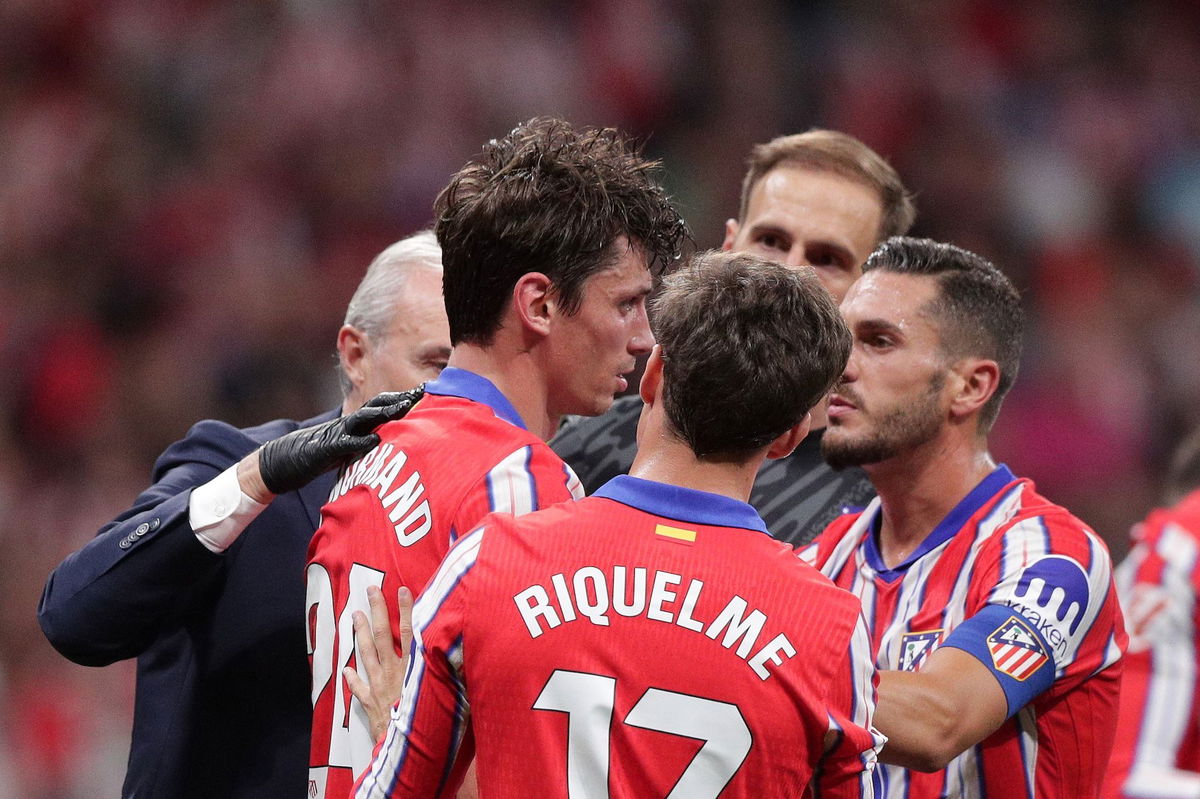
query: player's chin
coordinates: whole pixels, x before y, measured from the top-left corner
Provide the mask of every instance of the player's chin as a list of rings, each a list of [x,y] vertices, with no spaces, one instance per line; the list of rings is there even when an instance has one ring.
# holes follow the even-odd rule
[[[597,391],[584,397],[578,398],[571,412],[576,415],[588,417],[603,415],[613,404],[615,397],[614,393],[606,391]]]
[[[616,395],[606,393],[597,397],[594,406],[595,409],[593,415],[600,415],[608,411],[612,406],[615,400]]]
[[[852,445],[856,438],[843,424],[835,424],[831,422],[827,427],[822,436],[822,446],[830,448],[843,448]]]

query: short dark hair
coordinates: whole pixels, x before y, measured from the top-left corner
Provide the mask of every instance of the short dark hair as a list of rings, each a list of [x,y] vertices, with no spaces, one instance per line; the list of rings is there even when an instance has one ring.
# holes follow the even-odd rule
[[[490,344],[518,278],[532,271],[547,275],[566,313],[577,312],[585,280],[620,257],[613,244],[623,235],[645,258],[652,271],[659,274],[676,258],[688,229],[655,178],[660,162],[644,159],[636,146],[614,128],[577,130],[561,119],[537,117],[518,126],[505,137],[488,142],[479,155],[457,172],[435,201],[436,235],[443,252],[444,292],[452,343]]]
[[[916,212],[911,193],[907,190],[896,171],[884,158],[858,139],[842,132],[824,129],[812,129],[803,133],[781,136],[753,148],[747,163],[749,169],[744,177],[738,221],[745,221],[752,189],[768,173],[779,166],[791,166],[833,173],[857,182],[875,191],[880,199],[882,214],[876,241],[907,233],[913,224]]]
[[[894,237],[886,241],[871,254],[863,268],[865,273],[877,269],[888,272],[934,276],[938,279],[939,295],[931,304],[931,313],[939,320],[941,345],[947,357],[981,357],[996,361],[1000,370],[999,387],[980,412],[980,428],[984,433],[990,429],[999,412],[1002,401],[1014,382],[1019,370],[1024,322],[1020,294],[1007,276],[988,260],[974,253],[950,244],[909,237]]]
[[[794,270],[747,253],[709,251],[695,255],[689,264],[665,279],[661,293],[652,301],[652,325],[664,359],[663,405],[670,429],[700,457],[744,458],[765,446],[802,419],[806,413],[825,396],[846,367],[852,339],[835,302],[811,268]]]

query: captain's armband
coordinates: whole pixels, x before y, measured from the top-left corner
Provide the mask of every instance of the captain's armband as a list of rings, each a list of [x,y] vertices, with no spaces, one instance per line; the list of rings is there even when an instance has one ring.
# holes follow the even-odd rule
[[[1052,685],[1055,673],[1055,666],[1052,651],[1033,623],[1014,609],[1003,605],[987,605],[981,611],[958,626],[941,645],[957,648],[970,654],[992,672],[1004,692],[1007,702],[1007,716],[1010,717]]]

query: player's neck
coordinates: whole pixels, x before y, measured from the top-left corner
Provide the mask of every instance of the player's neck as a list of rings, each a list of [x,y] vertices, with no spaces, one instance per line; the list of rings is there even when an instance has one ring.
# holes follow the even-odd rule
[[[697,458],[694,452],[684,443],[660,428],[647,428],[639,439],[639,447],[629,473],[635,477],[726,496],[744,502],[748,502],[755,477],[765,455],[742,463],[715,461]]]
[[[985,441],[938,438],[892,459],[865,467],[881,501],[880,552],[888,568],[897,566],[914,551],[959,502],[997,466],[987,450]]]
[[[486,347],[470,344],[459,344],[454,347],[447,365],[468,370],[486,378],[494,384],[512,405],[530,432],[547,441],[557,429],[560,418],[550,413],[547,406],[547,387],[543,376],[527,352],[496,345]]]

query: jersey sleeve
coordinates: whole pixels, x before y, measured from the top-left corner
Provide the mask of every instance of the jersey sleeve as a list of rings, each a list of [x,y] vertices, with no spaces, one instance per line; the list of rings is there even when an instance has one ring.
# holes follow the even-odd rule
[[[1113,756],[1111,797],[1200,797],[1200,773],[1194,770],[1199,764],[1193,749],[1198,723],[1196,700],[1196,638],[1198,533],[1172,522],[1153,525],[1117,570],[1117,586],[1127,618],[1130,641],[1122,684],[1118,727]]]
[[[801,561],[819,570],[821,565],[819,544],[818,543],[820,536],[816,537],[818,538],[807,544],[796,549],[795,554]]]
[[[878,754],[886,742],[886,737],[872,726],[878,678],[872,661],[870,638],[865,620],[860,613],[845,654],[835,675],[828,698],[829,732],[826,749],[813,780],[813,791],[815,799],[872,799],[877,796],[883,796],[882,775],[876,768]]]
[[[853,548],[854,542],[847,539],[848,533],[861,514],[856,512],[843,514],[832,521],[808,544],[796,549],[797,558],[829,576],[826,569],[835,548],[849,547]]]
[[[473,529],[483,517],[492,512],[499,512],[519,516],[565,501],[582,498],[583,488],[575,473],[544,444],[539,443],[519,447],[500,460],[476,483],[468,490],[455,514],[452,530],[455,536]]]
[[[463,636],[467,613],[468,576],[478,556],[484,532],[482,527],[461,539],[450,551],[414,607],[411,658],[401,700],[394,708],[387,732],[376,749],[373,760],[354,787],[355,799],[379,799],[404,796],[454,797],[472,758],[469,707],[463,675]]]
[[[1120,660],[1124,636],[1107,547],[1079,521],[1065,514],[1031,515],[1017,520],[988,544],[974,570],[978,584],[972,588],[975,612],[951,633],[943,644],[969,652],[994,674],[1006,694],[1009,716],[1052,686],[1066,689]]]
[[[130,508],[98,531],[96,537],[57,566],[48,578],[38,608],[39,621],[48,640],[67,658],[82,665],[99,666],[139,655],[165,629],[183,617],[207,595],[206,588],[219,577],[225,560],[203,546],[191,529],[188,502],[192,489],[214,478],[258,445],[241,432],[222,423],[207,421],[195,425],[186,438],[172,445],[156,462],[152,484],[138,496]]]

